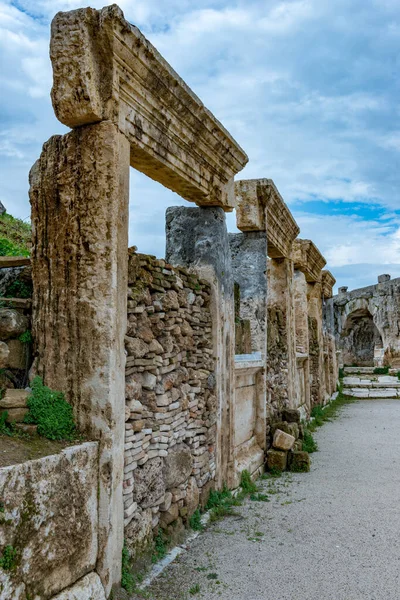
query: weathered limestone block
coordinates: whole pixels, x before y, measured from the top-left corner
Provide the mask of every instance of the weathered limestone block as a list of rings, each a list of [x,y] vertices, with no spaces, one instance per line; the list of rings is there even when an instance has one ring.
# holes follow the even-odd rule
[[[59,454],[0,469],[0,495],[4,509],[3,517],[7,524],[0,527],[0,550],[9,545],[16,549],[20,558],[15,571],[11,572],[0,570],[0,582],[9,593],[8,598],[19,598],[36,597],[47,600],[95,568],[98,548],[97,538],[98,534],[98,445],[95,441],[67,448]]]
[[[0,408],[24,408],[27,404],[27,400],[29,396],[29,392],[25,390],[19,389],[9,389],[5,391],[4,397],[0,401]]]
[[[163,473],[166,489],[171,489],[185,482],[191,474],[193,461],[190,449],[186,444],[179,444],[170,449],[168,455],[164,461]]]
[[[0,342],[0,369],[2,369],[8,366],[8,360],[10,352],[8,345],[4,342]]]
[[[234,175],[245,166],[248,160],[246,154],[138,29],[125,20],[122,12],[115,4],[98,11],[88,8],[57,14],[53,20],[50,51],[54,76],[52,95],[53,106],[58,119],[71,128],[104,120],[111,120],[127,138],[131,146],[131,165],[188,200],[201,204],[220,206],[227,210],[234,209],[234,199],[232,195]]]
[[[19,311],[7,308],[0,308],[0,338],[3,340],[7,340],[10,338],[16,338],[20,335],[26,331],[29,325],[28,319],[22,314]]]
[[[73,586],[55,596],[50,600],[106,600],[106,596],[99,576],[95,573],[90,573],[78,581]]]
[[[276,449],[287,451],[292,449],[295,441],[295,437],[282,431],[278,429],[274,432],[273,443],[273,447]]]
[[[133,499],[144,509],[151,507],[157,504],[159,500],[163,498],[165,493],[166,487],[163,475],[163,462],[161,458],[157,457],[147,461],[145,465],[137,468],[134,472],[134,478]]]
[[[266,455],[267,457],[267,468],[270,470],[276,469],[277,470],[282,471],[286,470],[287,464],[287,452],[282,451],[280,450],[272,449],[267,451]]]
[[[52,598],[52,600],[106,600],[105,592],[99,577],[96,573],[92,572],[81,579],[71,587]]]
[[[124,534],[128,550],[133,561],[149,551],[153,537],[152,532],[152,512],[151,508],[143,510],[139,509],[125,529]]]
[[[178,503],[173,503],[175,504],[171,504],[168,510],[161,513],[160,520],[160,526],[164,529],[179,517],[179,508]]]
[[[62,390],[73,407],[78,427],[89,435],[100,440],[100,535],[98,570],[108,595],[113,582],[119,582],[123,534],[122,492],[125,382],[124,334],[126,330],[129,160],[129,143],[110,121],[80,128],[64,135],[53,137],[45,144],[40,158],[30,171],[30,194],[33,232],[32,271],[35,290],[33,309],[33,333],[35,341],[35,357],[34,370],[50,388]]]
[[[304,451],[300,450],[300,451],[295,450],[289,454],[289,469],[294,472],[309,472],[311,463],[310,457],[308,453]]]
[[[20,370],[26,368],[27,362],[26,347],[24,343],[17,339],[9,340],[8,339],[7,344],[9,349],[8,364],[7,366],[11,369],[16,369]]]
[[[0,414],[7,411],[7,416],[6,421],[9,423],[15,422],[17,423],[21,423],[25,420],[24,419],[28,412],[28,408],[10,408],[6,409],[1,409]]]
[[[200,494],[195,477],[190,477],[188,485],[186,489],[186,494],[185,503],[187,507],[188,513],[188,518],[190,518],[199,506]]]

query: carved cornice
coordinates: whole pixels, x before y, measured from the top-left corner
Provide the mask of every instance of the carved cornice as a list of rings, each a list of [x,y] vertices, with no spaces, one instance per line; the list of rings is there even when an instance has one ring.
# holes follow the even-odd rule
[[[323,297],[327,299],[333,297],[333,288],[336,282],[336,280],[332,274],[329,270],[322,270],[322,293]]]
[[[272,258],[291,258],[292,244],[300,230],[282,197],[271,179],[255,179],[251,180],[239,180],[235,184],[237,227],[242,231],[267,231],[268,255]]]
[[[61,122],[72,128],[110,119],[129,140],[131,148],[130,161],[132,166],[189,200],[201,205],[220,206],[226,210],[234,209],[233,178],[248,162],[247,155],[226,130],[137,28],[126,21],[122,12],[115,4],[98,11],[90,8],[58,13],[52,21],[50,51],[53,68],[52,102],[56,115]]]
[[[326,263],[326,261],[315,245],[311,240],[297,239],[293,245],[293,253],[294,267],[305,274],[307,282],[312,283],[321,281],[321,272]]]

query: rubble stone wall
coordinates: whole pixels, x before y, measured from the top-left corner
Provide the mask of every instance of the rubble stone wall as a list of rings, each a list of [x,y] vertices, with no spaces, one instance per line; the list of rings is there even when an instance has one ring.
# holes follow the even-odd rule
[[[181,530],[206,494],[215,477],[216,404],[211,312],[210,307],[210,288],[208,283],[184,269],[172,267],[164,261],[130,250],[128,280],[128,324],[125,342],[126,354],[126,402],[125,427],[124,508],[125,537],[133,556],[144,550],[159,526],[172,537]]]

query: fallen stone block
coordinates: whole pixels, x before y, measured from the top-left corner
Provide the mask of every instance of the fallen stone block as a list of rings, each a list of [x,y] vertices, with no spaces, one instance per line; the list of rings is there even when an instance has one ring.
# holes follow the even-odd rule
[[[287,452],[272,449],[267,451],[267,466],[268,470],[277,470],[282,471],[286,470],[287,464]]]
[[[296,451],[291,452],[289,456],[289,470],[293,472],[309,472],[311,463],[310,457],[308,453],[304,451],[298,451],[294,450]]]
[[[274,434],[273,441],[273,447],[276,449],[286,451],[291,450],[293,446],[295,441],[295,437],[281,430],[277,429]]]

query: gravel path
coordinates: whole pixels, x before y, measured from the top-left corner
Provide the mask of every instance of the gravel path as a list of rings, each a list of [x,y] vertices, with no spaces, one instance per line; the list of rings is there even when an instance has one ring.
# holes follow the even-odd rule
[[[179,557],[146,591],[154,600],[179,600],[196,598],[210,600],[400,600],[400,402],[395,400],[366,400],[345,406],[339,418],[326,424],[315,434],[320,450],[312,456],[312,468],[309,474],[284,474],[280,479],[261,481],[260,486],[271,502],[248,501],[236,510],[238,514],[214,523],[192,543],[190,550]]]

